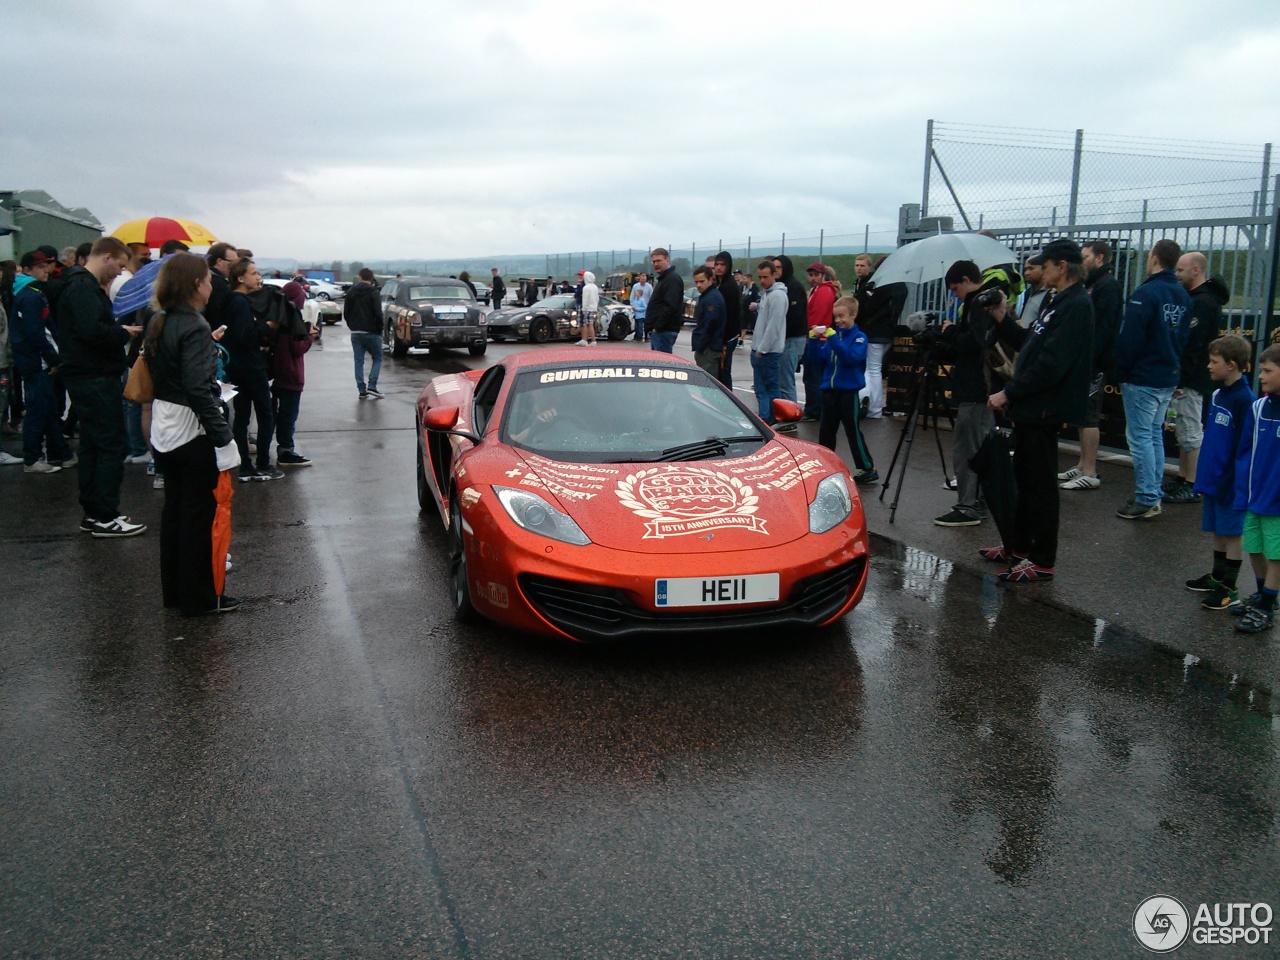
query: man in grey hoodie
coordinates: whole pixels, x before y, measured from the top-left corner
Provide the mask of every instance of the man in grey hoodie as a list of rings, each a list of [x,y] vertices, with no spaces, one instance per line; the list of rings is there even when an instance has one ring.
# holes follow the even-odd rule
[[[757,275],[761,289],[761,294],[752,345],[751,362],[754,374],[754,386],[760,418],[773,425],[772,400],[781,396],[779,377],[786,336],[788,297],[785,287],[778,278],[777,268],[773,260],[765,259],[758,264]]]

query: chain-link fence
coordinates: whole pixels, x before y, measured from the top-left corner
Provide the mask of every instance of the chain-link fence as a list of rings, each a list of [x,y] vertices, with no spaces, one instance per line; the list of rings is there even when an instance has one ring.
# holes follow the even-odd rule
[[[1272,146],[1134,137],[1094,133],[970,125],[932,121],[928,122],[921,216],[952,218],[955,229],[978,229],[1017,225],[1065,226],[1076,223],[1264,216],[1269,206]]]

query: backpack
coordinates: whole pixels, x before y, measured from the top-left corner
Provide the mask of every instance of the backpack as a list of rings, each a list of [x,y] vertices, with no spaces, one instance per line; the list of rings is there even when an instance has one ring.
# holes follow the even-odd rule
[[[256,321],[263,324],[274,321],[279,324],[277,336],[288,336],[295,340],[302,340],[308,338],[308,329],[301,312],[284,294],[279,286],[265,284],[261,289],[247,296]]]

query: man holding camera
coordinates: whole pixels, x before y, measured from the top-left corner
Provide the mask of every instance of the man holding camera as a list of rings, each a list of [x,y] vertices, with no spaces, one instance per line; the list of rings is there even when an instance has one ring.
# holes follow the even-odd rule
[[[1093,306],[1083,284],[1085,273],[1080,247],[1067,238],[1058,238],[1043,247],[1043,283],[1055,292],[1025,333],[1012,379],[987,401],[993,411],[1007,410],[1014,425],[1014,471],[1018,495],[1010,534],[1003,546],[982,551],[984,558],[1011,564],[998,576],[1007,583],[1043,582],[1054,578],[1059,525],[1058,430],[1063,423],[1080,424],[1086,417],[1093,366]],[[1017,324],[1002,324],[1002,328],[1015,328]]]
[[[951,361],[951,391],[957,410],[954,424],[952,455],[956,473],[958,499],[951,511],[934,519],[935,525],[953,527],[979,525],[987,515],[987,508],[981,496],[977,477],[969,465],[993,425],[993,414],[986,404],[990,392],[986,367],[986,354],[993,340],[993,310],[1006,302],[1008,290],[1004,274],[989,271],[985,275],[974,261],[962,260],[952,264],[945,276],[946,286],[962,303],[957,321],[943,323],[940,342],[945,358]]]

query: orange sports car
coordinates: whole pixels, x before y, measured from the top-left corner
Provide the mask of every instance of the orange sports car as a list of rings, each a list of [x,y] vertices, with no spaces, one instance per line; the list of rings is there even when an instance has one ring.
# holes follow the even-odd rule
[[[579,641],[614,639],[668,631],[704,632],[829,624],[847,613],[863,596],[868,570],[868,537],[858,493],[848,469],[836,455],[817,444],[777,434],[719,382],[683,358],[625,347],[557,348],[514,355],[487,370],[435,377],[416,401],[417,486],[420,509],[439,513],[448,531],[449,567],[455,613],[464,620],[478,614],[511,626]],[[781,399],[773,405],[778,420],[799,419],[799,407]]]

